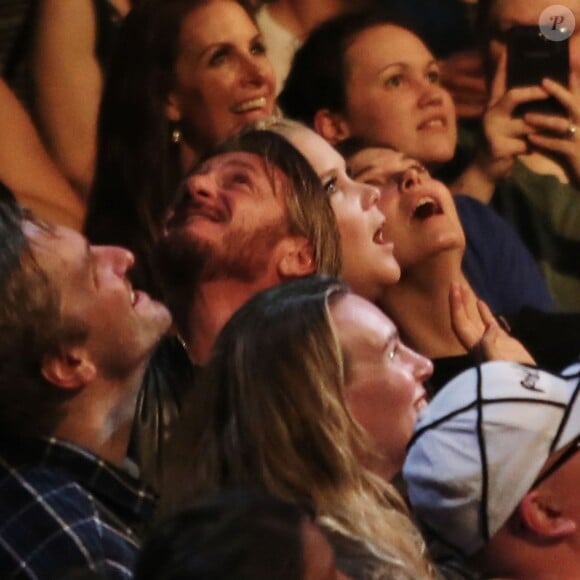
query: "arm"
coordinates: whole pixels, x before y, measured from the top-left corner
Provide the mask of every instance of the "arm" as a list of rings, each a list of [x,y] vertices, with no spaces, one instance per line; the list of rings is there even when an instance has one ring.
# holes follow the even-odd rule
[[[48,148],[59,167],[80,196],[86,200],[93,178],[96,150],[96,125],[102,89],[102,74],[95,55],[96,31],[96,18],[92,0],[40,0],[32,63],[37,97],[37,114],[42,133]]]
[[[3,80],[0,79],[0,162],[0,179],[13,191],[21,205],[31,208],[42,219],[81,230],[85,208],[66,180],[54,164],[45,150],[33,124],[25,110]]]

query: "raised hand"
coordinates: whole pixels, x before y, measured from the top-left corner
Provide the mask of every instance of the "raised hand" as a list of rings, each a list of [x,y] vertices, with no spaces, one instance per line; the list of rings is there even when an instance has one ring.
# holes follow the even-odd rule
[[[526,364],[535,364],[533,357],[518,340],[510,336],[494,316],[485,302],[477,299],[477,315],[468,306],[470,295],[469,290],[463,285],[454,283],[451,287],[449,298],[450,302],[451,324],[456,335],[465,348],[479,361],[484,360],[510,360]]]
[[[550,94],[544,86],[518,87],[507,90],[506,84],[507,68],[507,56],[505,51],[500,58],[491,89],[490,99],[483,120],[483,129],[487,144],[487,149],[480,161],[480,165],[485,165],[486,173],[494,180],[508,175],[516,156],[529,152],[529,141],[537,128],[527,122],[527,118],[512,117],[513,111],[518,105],[529,102],[546,99]]]
[[[524,122],[535,130],[528,135],[529,142],[535,147],[542,150],[560,155],[567,164],[573,178],[576,182],[580,182],[580,137],[577,133],[577,128],[580,123],[580,82],[576,74],[570,73],[570,90],[550,79],[543,79],[542,88],[550,95],[557,99],[568,111],[568,117],[535,113],[527,113],[524,117]]]

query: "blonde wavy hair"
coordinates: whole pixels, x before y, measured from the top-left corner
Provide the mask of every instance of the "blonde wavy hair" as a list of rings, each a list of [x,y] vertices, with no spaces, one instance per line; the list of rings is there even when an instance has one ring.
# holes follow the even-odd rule
[[[388,577],[377,572],[382,567],[397,571],[396,578],[422,578],[432,576],[422,538],[412,522],[402,499],[393,486],[364,467],[359,457],[374,451],[366,433],[350,414],[345,399],[345,379],[344,358],[329,312],[329,303],[341,299],[349,290],[343,282],[331,277],[312,276],[273,288],[257,295],[237,312],[224,328],[217,342],[203,382],[192,389],[178,438],[171,447],[181,453],[172,464],[181,466],[180,473],[171,473],[171,491],[165,494],[165,504],[171,512],[184,507],[198,496],[229,486],[260,488],[282,499],[310,504],[331,538],[337,534],[361,547],[372,561],[373,577]]]

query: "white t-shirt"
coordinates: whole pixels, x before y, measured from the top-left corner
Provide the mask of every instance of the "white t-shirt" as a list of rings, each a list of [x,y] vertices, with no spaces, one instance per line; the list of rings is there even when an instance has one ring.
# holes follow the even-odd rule
[[[273,66],[276,77],[277,95],[282,89],[291,65],[292,59],[294,54],[301,44],[300,40],[275,20],[271,15],[268,9],[268,5],[264,4],[258,11],[256,15],[256,20],[265,42],[268,57]]]

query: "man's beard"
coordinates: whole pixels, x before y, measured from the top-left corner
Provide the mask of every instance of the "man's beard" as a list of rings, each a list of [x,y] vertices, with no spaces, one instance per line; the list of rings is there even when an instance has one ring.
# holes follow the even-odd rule
[[[219,245],[213,242],[196,238],[186,230],[170,234],[160,240],[156,253],[158,266],[166,293],[171,295],[182,290],[190,290],[202,282],[224,279],[232,279],[249,283],[254,282],[262,276],[268,267],[271,257],[271,252],[275,245],[288,231],[286,219],[282,218],[274,222],[263,225],[251,231],[240,228],[228,231]]]

